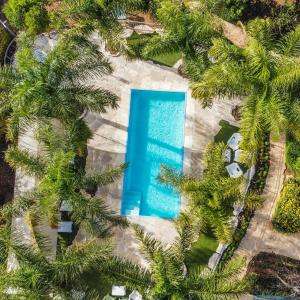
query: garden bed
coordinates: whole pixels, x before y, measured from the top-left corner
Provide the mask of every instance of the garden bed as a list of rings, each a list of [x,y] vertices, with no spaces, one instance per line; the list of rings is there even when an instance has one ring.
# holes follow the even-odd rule
[[[250,283],[251,294],[258,295],[286,296],[290,296],[294,292],[291,288],[284,284],[281,280],[285,282],[289,285],[294,287],[299,286],[300,278],[300,261],[284,256],[274,254],[274,253],[261,252],[254,257],[251,261],[248,266],[247,273],[251,278]],[[293,298],[294,299],[299,299],[300,293]]]
[[[249,187],[248,192],[254,192],[252,193],[262,194],[264,189],[266,180],[268,173],[270,161],[270,148],[269,135],[266,135],[263,139],[263,143],[261,148],[258,153],[258,158],[256,166],[256,171],[254,176]],[[233,236],[233,241],[229,245],[221,259],[221,265],[229,261],[233,255],[236,249],[238,248],[241,241],[245,235],[249,226],[251,220],[254,215],[254,211],[250,209],[246,209],[239,215],[239,222]]]

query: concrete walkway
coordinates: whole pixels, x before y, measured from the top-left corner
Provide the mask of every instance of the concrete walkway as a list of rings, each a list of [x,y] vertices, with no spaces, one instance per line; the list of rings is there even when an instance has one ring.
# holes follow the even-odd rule
[[[262,196],[265,200],[262,208],[261,208],[256,211],[245,236],[236,252],[238,254],[246,256],[249,262],[256,254],[262,251],[271,252],[278,254],[283,255],[297,259],[300,259],[300,233],[296,234],[288,235],[280,233],[274,230],[271,222],[273,213],[280,195],[281,190],[283,186],[285,166],[285,137],[283,137],[277,142],[271,142],[270,161],[270,168],[266,183],[266,185]]]

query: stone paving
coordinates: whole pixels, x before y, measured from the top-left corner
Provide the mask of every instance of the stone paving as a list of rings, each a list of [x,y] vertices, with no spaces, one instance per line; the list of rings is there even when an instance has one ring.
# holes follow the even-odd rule
[[[296,259],[300,259],[300,233],[288,235],[277,232],[272,227],[272,216],[282,188],[284,179],[285,163],[285,138],[281,137],[279,141],[271,143],[271,147],[270,160],[271,158],[270,168],[266,183],[266,186],[262,195],[265,200],[262,208],[261,208],[256,211],[245,236],[242,241],[236,253],[246,256],[249,261],[250,259],[258,253],[262,251],[270,252],[291,257]]]
[[[143,61],[128,61],[123,56],[109,58],[114,68],[114,74],[89,81],[89,84],[107,89],[117,94],[121,99],[118,110],[108,110],[106,114],[90,113],[85,117],[94,135],[88,146],[89,153],[87,161],[87,171],[100,170],[110,165],[115,167],[125,161],[127,137],[127,129],[129,118],[130,94],[131,89],[142,89],[176,91],[182,91],[187,92],[184,154],[184,169],[186,173],[197,175],[201,174],[201,161],[207,143],[211,142],[220,128],[219,122],[222,118],[237,126],[237,124],[231,114],[231,110],[240,100],[217,100],[211,109],[202,109],[201,105],[192,98],[188,86],[188,81],[177,74],[176,70]],[[127,218],[132,222],[140,224],[146,231],[152,233],[165,243],[171,243],[176,236],[174,225],[172,220],[153,217],[131,216]],[[116,230],[117,254],[136,260],[141,260],[137,251],[137,243],[130,230],[122,231]],[[122,179],[101,191],[100,195],[105,198],[115,211],[120,212],[122,188]],[[182,207],[184,207],[184,199],[182,199]]]

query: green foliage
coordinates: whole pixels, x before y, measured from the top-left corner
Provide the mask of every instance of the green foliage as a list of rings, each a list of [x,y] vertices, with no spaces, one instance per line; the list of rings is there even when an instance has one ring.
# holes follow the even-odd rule
[[[156,17],[164,30],[162,34],[153,36],[149,41],[143,51],[143,57],[153,57],[164,54],[181,52],[183,54],[184,62],[188,64],[186,70],[184,71],[185,75],[192,77],[199,76],[200,70],[203,70],[210,62],[207,55],[207,51],[211,43],[212,37],[220,36],[221,26],[219,18],[214,14],[217,10],[217,5],[212,1],[197,1],[198,9],[192,9],[188,4],[178,1],[163,0],[165,1],[157,1],[158,6],[156,12]],[[191,65],[187,63],[195,59],[200,67],[197,71],[191,67]]]
[[[227,12],[228,20],[231,21],[238,21],[243,15],[249,1],[247,0],[225,0],[225,5]]]
[[[0,29],[0,65],[2,65],[4,60],[5,53],[9,43],[10,39],[10,37],[7,31],[1,26]]]
[[[216,142],[220,142],[227,143],[227,142],[232,135],[234,133],[238,132],[239,128],[230,124],[228,121],[222,120],[218,123],[221,127],[220,131],[217,134],[214,138],[215,143]]]
[[[65,26],[71,25],[75,31],[88,36],[92,32],[96,31],[100,34],[101,38],[105,41],[107,49],[115,53],[120,52],[127,53],[127,45],[126,40],[122,35],[123,31],[123,27],[118,21],[117,17],[121,14],[125,14],[129,11],[141,10],[145,9],[145,2],[142,0],[124,0],[96,1],[76,0],[78,1],[70,0],[63,0],[61,3],[61,9],[55,13],[51,15],[52,23],[51,25],[55,28],[63,30]],[[56,28],[58,24],[61,28]]]
[[[278,138],[282,132],[292,125],[294,129],[299,128],[299,105],[297,93],[300,77],[297,49],[300,38],[297,29],[284,37],[277,43],[272,32],[270,19],[258,19],[250,22],[247,26],[248,33],[250,37],[246,47],[242,49],[220,39],[213,39],[213,47],[208,51],[216,62],[203,73],[202,80],[191,84],[193,96],[201,101],[204,107],[209,106],[216,97],[233,97],[237,96],[246,98],[242,111],[241,133],[243,138],[241,146],[243,150],[248,152],[252,161],[256,160],[255,154],[262,145],[263,137],[266,133],[271,132],[273,138]]]
[[[295,138],[290,135],[289,134],[288,139],[286,145],[286,163],[288,168],[292,171],[298,176],[300,176],[300,142],[298,142]]]
[[[192,244],[192,248],[191,249],[188,253],[186,257],[185,262],[188,268],[196,268],[200,266],[198,265],[206,266],[208,263],[209,259],[215,252],[218,246],[218,243],[213,235],[209,233],[203,233],[205,234],[201,234],[196,242]]]
[[[272,222],[274,226],[277,230],[289,233],[300,232],[300,184],[299,180],[295,179],[289,179],[285,184],[275,211]]]
[[[47,0],[9,0],[4,6],[3,11],[10,22],[13,26],[20,30],[27,30],[31,34],[37,34],[45,31],[47,27],[49,22],[47,13],[46,6],[48,2]]]
[[[102,299],[101,289],[105,289],[106,281],[102,281],[104,270],[111,265],[113,260],[112,253],[111,241],[91,239],[66,247],[54,255],[51,252],[49,241],[44,238],[31,244],[26,244],[16,231],[7,226],[0,225],[0,266],[1,270],[0,299],[7,299],[7,290],[12,289],[18,292],[12,299],[48,299],[52,297],[63,299],[80,299],[79,295],[85,292],[85,299]],[[88,280],[90,273],[98,280],[98,284],[95,288],[92,281]],[[10,256],[12,269],[7,269],[7,261]],[[17,260],[17,268],[15,260],[11,260],[12,252]]]
[[[98,237],[110,233],[110,229],[114,226],[126,227],[128,224],[126,220],[115,212],[106,204],[104,200],[98,197],[94,197],[98,189],[113,182],[122,175],[126,165],[122,165],[117,168],[109,168],[100,172],[95,172],[90,175],[86,175],[81,170],[77,170],[75,164],[75,155],[70,149],[70,142],[67,133],[60,130],[60,134],[56,134],[56,128],[48,126],[46,130],[42,130],[42,132],[48,132],[47,136],[43,135],[39,142],[44,151],[43,160],[38,156],[30,155],[27,151],[11,148],[7,151],[6,158],[11,165],[22,170],[26,174],[39,178],[39,181],[35,189],[19,197],[5,207],[2,214],[14,215],[19,215],[25,211],[29,213],[33,223],[37,225],[36,218],[45,220],[52,226],[56,226],[58,221],[59,209],[63,201],[71,208],[70,217],[73,222],[84,231]],[[56,142],[56,147],[48,147],[54,139]]]
[[[87,78],[98,77],[102,75],[111,73],[112,69],[109,63],[97,49],[95,45],[86,40],[83,36],[75,34],[71,31],[62,35],[55,49],[49,53],[45,61],[41,62],[36,60],[33,54],[32,45],[25,39],[16,55],[16,69],[6,68],[0,69],[1,77],[5,75],[5,81],[3,81],[3,89],[6,93],[6,97],[0,97],[1,108],[4,114],[9,112],[8,125],[8,137],[12,140],[16,139],[18,134],[30,126],[33,122],[43,124],[48,120],[54,118],[59,119],[73,137],[74,144],[77,144],[81,152],[85,150],[78,143],[78,137],[83,137],[75,134],[80,129],[81,134],[88,138],[91,134],[88,128],[79,121],[81,114],[85,111],[96,111],[102,113],[106,111],[107,107],[117,108],[118,97],[114,94],[106,90],[99,87],[84,85],[81,82]]]
[[[133,35],[127,39],[128,47],[129,45],[128,53],[128,57],[131,58],[140,58],[152,60],[153,62],[157,63],[171,67],[181,58],[181,54],[179,51],[153,56],[147,56],[143,55],[144,48],[145,48],[147,44],[151,39],[151,38],[156,35],[150,34],[142,34],[140,35],[136,33],[133,33]]]
[[[234,229],[230,221],[233,213],[233,205],[244,202],[245,207],[254,207],[258,205],[259,201],[255,195],[250,194],[245,197],[241,192],[241,180],[228,177],[223,159],[226,146],[224,143],[212,143],[207,146],[204,158],[204,167],[203,178],[199,179],[185,176],[177,173],[173,170],[164,166],[160,178],[161,181],[173,187],[189,200],[187,211],[196,220],[199,231],[206,231],[208,228],[212,230],[218,241],[227,243],[231,243]]]

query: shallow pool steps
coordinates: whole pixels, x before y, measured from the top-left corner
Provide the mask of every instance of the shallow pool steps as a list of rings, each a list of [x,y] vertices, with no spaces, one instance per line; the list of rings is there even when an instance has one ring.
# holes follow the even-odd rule
[[[123,202],[124,204],[122,208],[122,214],[126,215],[137,216],[139,215],[140,211],[140,207],[142,195],[142,193],[137,191],[128,191],[124,193],[123,198]]]

